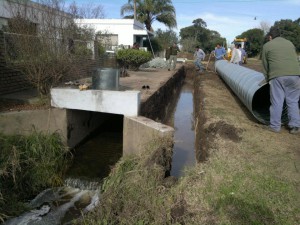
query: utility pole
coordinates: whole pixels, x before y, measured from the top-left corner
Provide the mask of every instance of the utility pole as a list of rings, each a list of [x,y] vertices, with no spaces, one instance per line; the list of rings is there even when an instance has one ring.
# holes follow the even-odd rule
[[[136,20],[136,0],[134,0],[134,20]]]

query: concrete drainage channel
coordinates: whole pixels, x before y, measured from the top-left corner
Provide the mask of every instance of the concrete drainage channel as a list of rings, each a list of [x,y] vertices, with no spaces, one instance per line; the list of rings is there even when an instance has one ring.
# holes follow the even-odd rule
[[[179,94],[186,77],[186,70],[182,66],[172,77],[141,105],[140,112],[140,116],[118,116],[118,120],[123,122],[121,129],[123,138],[122,149],[113,153],[118,156],[132,154],[136,154],[143,150],[148,143],[155,138],[164,138],[173,137],[175,133],[176,142],[182,144],[181,137],[177,136],[176,132],[172,126],[183,126],[167,118],[176,118],[174,110],[176,105],[180,104],[181,98],[185,99],[188,95],[188,104],[191,104],[191,110],[193,110],[192,85],[190,84],[188,90],[184,88],[183,95]],[[38,220],[42,220],[47,224],[68,224],[74,218],[78,217],[81,211],[88,211],[93,209],[99,202],[100,196],[96,190],[100,181],[91,179],[84,180],[70,177],[66,182],[66,186],[55,190],[46,190],[31,201],[32,207],[37,207],[38,209],[31,211],[11,220],[4,224],[18,224],[21,222],[25,224],[33,224]],[[66,140],[66,144],[71,147],[77,146],[81,142],[92,132],[97,129],[97,125],[102,125],[112,117],[108,114],[104,113],[82,111],[80,110],[51,109],[43,111],[35,112],[19,112],[0,115],[0,122],[6,121],[5,126],[1,126],[2,128],[6,127],[8,133],[13,133],[17,130],[20,130],[20,123],[23,131],[28,132],[33,120],[37,123],[36,128],[46,130],[60,130],[62,135]],[[184,163],[194,164],[195,160],[195,155],[192,160],[183,162],[182,161],[176,166],[177,170],[170,175],[179,176]],[[187,122],[194,111],[190,111],[187,115],[183,116],[188,118],[183,124],[192,124]],[[69,212],[74,211],[75,205],[81,205],[73,215]],[[193,139],[194,137],[193,132],[188,136],[193,135],[189,147],[194,145]],[[182,157],[182,153],[177,152],[175,157]],[[190,155],[194,155],[194,150],[192,147]],[[56,202],[55,204],[51,203],[45,203],[45,199],[49,202]],[[14,125],[9,127],[9,123]],[[181,146],[177,147],[175,142],[175,149]],[[189,126],[188,130],[193,129]],[[67,200],[65,196],[69,196]],[[119,160],[116,157],[115,161]],[[112,142],[119,142],[115,140]]]

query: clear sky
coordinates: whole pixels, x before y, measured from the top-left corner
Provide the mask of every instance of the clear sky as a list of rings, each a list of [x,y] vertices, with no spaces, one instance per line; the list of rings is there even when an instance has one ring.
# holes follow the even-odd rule
[[[221,35],[227,39],[227,42],[231,42],[236,36],[249,29],[261,27],[259,23],[264,22],[272,26],[276,20],[287,19],[295,20],[300,18],[300,0],[172,0],[173,4],[176,10],[177,28],[173,30],[179,34],[180,29],[192,25],[193,20],[200,18],[204,20],[207,24],[207,28],[213,30],[218,31]],[[120,11],[121,6],[128,2],[126,0],[75,0],[79,4],[89,2],[102,5],[105,12],[106,18],[121,18]],[[153,25],[154,29],[160,28],[164,30],[168,29],[165,26],[159,23],[154,23]],[[66,0],[66,2],[73,1],[73,0]]]

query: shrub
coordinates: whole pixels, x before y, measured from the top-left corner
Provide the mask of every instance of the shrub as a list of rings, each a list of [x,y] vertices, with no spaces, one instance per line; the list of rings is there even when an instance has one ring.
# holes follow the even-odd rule
[[[68,149],[64,146],[58,133],[48,134],[44,134],[34,130],[29,136],[16,135],[8,136],[0,133],[0,215],[0,220],[7,216],[11,216],[20,212],[24,207],[22,207],[22,202],[28,198],[36,194],[43,189],[48,187],[61,185],[63,181],[62,178],[67,167],[69,159],[67,158]]]
[[[152,56],[150,52],[146,52],[141,50],[133,49],[120,49],[122,50],[118,50],[116,56],[119,64],[123,67],[128,68],[128,67],[133,69],[136,70],[143,64],[151,60]]]

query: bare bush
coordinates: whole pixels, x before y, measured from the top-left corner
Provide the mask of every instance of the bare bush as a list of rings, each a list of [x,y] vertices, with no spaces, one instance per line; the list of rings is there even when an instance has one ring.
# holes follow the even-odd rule
[[[8,26],[4,29],[5,40],[6,58],[8,65],[18,69],[27,77],[29,82],[35,87],[41,95],[47,95],[51,87],[56,85],[69,75],[70,70],[74,73],[76,69],[80,70],[78,61],[83,60],[92,60],[95,56],[95,47],[95,33],[93,28],[80,26],[79,28],[75,23],[73,19],[79,16],[73,13],[79,12],[83,15],[84,10],[77,7],[74,2],[69,9],[65,8],[64,0],[41,0],[37,3],[29,1],[7,1],[6,9],[12,17],[8,22]],[[94,11],[98,16],[101,11],[101,5]]]

